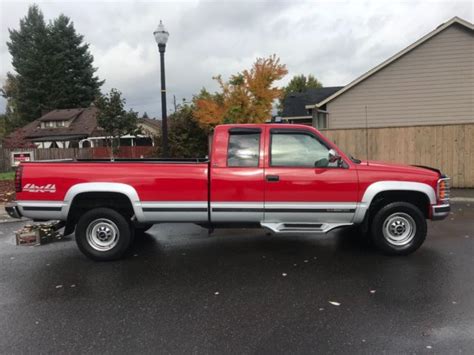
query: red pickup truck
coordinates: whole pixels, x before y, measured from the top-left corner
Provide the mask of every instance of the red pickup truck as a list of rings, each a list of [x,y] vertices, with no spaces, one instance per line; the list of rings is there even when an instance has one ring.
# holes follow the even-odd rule
[[[130,245],[137,230],[146,230],[156,223],[169,222],[195,223],[209,228],[226,227],[263,227],[275,233],[325,233],[336,228],[355,225],[361,227],[379,249],[388,254],[406,255],[418,249],[423,242],[427,232],[426,219],[444,219],[450,212],[448,179],[436,169],[357,160],[345,154],[313,127],[285,124],[243,124],[216,126],[210,152],[210,159],[180,160],[81,160],[64,162],[36,162],[22,163],[16,173],[16,201],[6,206],[7,212],[14,217],[24,216],[36,220],[61,220],[66,222],[65,234],[75,232],[78,247],[85,255],[96,260],[108,260],[120,258]]]

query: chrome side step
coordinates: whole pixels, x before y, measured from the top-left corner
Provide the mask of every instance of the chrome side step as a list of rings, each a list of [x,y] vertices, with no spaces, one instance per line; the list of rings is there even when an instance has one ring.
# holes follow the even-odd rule
[[[326,233],[330,231],[335,228],[346,226],[350,226],[354,224],[352,223],[295,223],[271,222],[262,222],[261,226],[270,230],[275,233]]]

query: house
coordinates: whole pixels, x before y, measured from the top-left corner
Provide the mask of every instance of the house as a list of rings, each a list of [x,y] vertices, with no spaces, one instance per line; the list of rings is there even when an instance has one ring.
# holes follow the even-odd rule
[[[324,111],[316,109],[313,116],[313,108],[307,109],[306,106],[319,102],[339,91],[342,87],[338,86],[336,87],[327,87],[311,89],[301,92],[293,92],[288,94],[283,101],[283,109],[281,117],[283,120],[291,123],[295,123],[312,125],[318,128],[327,128],[326,115]]]
[[[98,109],[93,106],[86,108],[64,109],[53,110],[47,113],[38,119],[15,131],[5,138],[4,143],[4,148],[72,148],[85,147],[104,146],[106,137],[102,128],[98,127],[97,120],[97,115]],[[141,129],[143,134],[135,136],[126,136],[121,138],[124,140],[123,145],[152,145],[154,141],[150,138],[160,133],[160,126],[159,121],[147,118],[139,119],[138,125]]]
[[[420,125],[436,125],[470,123],[474,122],[474,24],[457,17],[454,17],[382,63],[354,80],[343,88],[322,99],[317,99],[304,107],[312,113],[313,123],[321,111],[327,114],[327,124],[325,128],[331,129],[371,127],[398,127]]]

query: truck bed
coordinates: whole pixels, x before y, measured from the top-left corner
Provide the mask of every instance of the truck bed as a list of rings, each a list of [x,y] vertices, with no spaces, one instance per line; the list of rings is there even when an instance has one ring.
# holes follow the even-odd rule
[[[142,160],[118,159],[113,161],[102,159],[94,160],[87,160],[52,162],[31,162],[22,164],[23,173],[22,186],[24,191],[17,193],[17,200],[64,201],[67,192],[72,186],[82,183],[120,183],[133,186],[137,193],[140,201],[208,201],[208,165],[207,160],[195,159],[188,160],[152,159]]]

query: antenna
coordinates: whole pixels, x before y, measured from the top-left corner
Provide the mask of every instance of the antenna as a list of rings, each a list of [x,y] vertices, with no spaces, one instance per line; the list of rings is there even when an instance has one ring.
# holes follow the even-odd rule
[[[369,141],[368,124],[368,118],[367,109],[367,105],[365,105],[365,115],[366,133],[366,151],[367,161],[367,165],[369,165]]]

